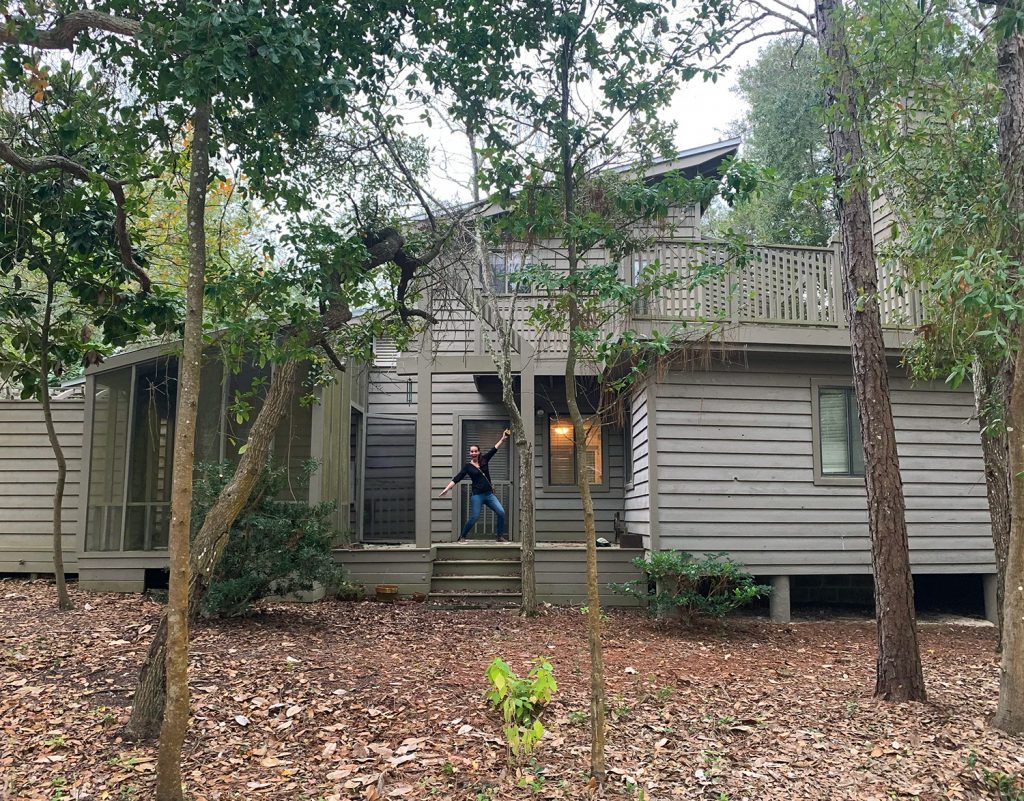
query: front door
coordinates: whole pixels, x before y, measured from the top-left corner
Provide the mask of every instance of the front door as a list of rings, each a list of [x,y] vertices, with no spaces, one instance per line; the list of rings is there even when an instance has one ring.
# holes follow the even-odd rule
[[[512,524],[513,472],[512,443],[510,439],[489,462],[489,471],[494,492],[506,510],[506,534],[511,540],[514,529]],[[507,424],[505,420],[475,420],[463,419],[461,435],[460,466],[468,460],[469,446],[476,444],[484,454],[499,440]],[[496,516],[489,508],[485,507],[470,536],[474,538],[493,538],[496,534]],[[459,532],[468,518],[472,488],[469,481],[465,480],[459,484],[460,512],[457,523]]]

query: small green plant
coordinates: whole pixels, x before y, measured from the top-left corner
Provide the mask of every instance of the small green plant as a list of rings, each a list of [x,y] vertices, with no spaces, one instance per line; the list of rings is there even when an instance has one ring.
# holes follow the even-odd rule
[[[44,741],[44,745],[48,747],[60,747],[65,745],[66,739],[63,734],[57,734]]]
[[[530,754],[546,732],[539,716],[557,688],[551,664],[545,660],[539,660],[525,677],[520,677],[512,671],[508,664],[496,657],[488,667],[485,675],[492,687],[487,697],[492,706],[501,712],[505,725],[504,733],[512,756],[518,759]]]
[[[547,779],[544,775],[544,769],[539,766],[534,762],[529,770],[522,775],[517,783],[520,788],[528,788],[535,793],[540,793],[543,789]]]
[[[50,785],[53,790],[50,796],[51,801],[61,801],[70,798],[70,794],[65,789],[67,782],[66,778],[63,776],[56,776],[51,779]]]
[[[1000,801],[1024,801],[1024,775],[1016,774],[1009,774],[998,771],[991,771],[982,767],[981,771],[983,782],[988,788],[996,792]]]
[[[752,575],[743,570],[741,566],[721,553],[708,554],[699,560],[689,553],[675,551],[659,551],[635,559],[633,564],[642,571],[644,577],[626,583],[609,585],[613,591],[646,601],[651,612],[658,617],[663,617],[672,610],[678,610],[689,623],[699,617],[721,618],[732,611],[770,593],[770,586],[757,584]]]
[[[576,710],[568,712],[568,722],[573,725],[581,725],[588,720],[588,716],[586,712]]]

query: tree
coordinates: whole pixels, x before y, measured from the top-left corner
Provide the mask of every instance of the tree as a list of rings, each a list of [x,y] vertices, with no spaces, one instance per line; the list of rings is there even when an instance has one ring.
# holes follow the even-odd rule
[[[998,156],[998,111],[1000,99],[993,50],[964,5],[939,3],[923,15],[916,7],[889,8],[882,19],[876,14],[864,15],[852,29],[861,50],[882,46],[888,58],[872,63],[872,83],[879,87],[867,131],[872,174],[895,221],[894,235],[879,246],[880,259],[897,266],[909,286],[921,285],[924,323],[905,351],[905,361],[916,380],[946,380],[954,389],[967,379],[973,384],[976,412],[980,427],[995,558],[998,617],[1001,638],[1004,578],[1009,544],[1010,523],[1006,401],[1012,362],[1006,358],[1009,333],[1005,311],[1015,305],[1014,272],[1001,243],[1002,231],[1010,229]]]
[[[1024,472],[1024,365],[1020,361],[1024,352],[1024,327],[1019,318],[1012,324],[1017,344],[1008,402],[1008,437],[1011,484],[1011,525],[1006,570],[1007,592],[1004,599],[1004,623],[999,702],[993,724],[1010,733],[1024,733],[1024,481],[1020,480]],[[996,51],[997,73],[1003,96],[999,111],[999,159],[1006,191],[1006,206],[1011,222],[1006,234],[1007,251],[1018,269],[1024,257],[1024,30],[1021,23],[1024,8],[1013,0],[1000,1],[996,19],[997,40]],[[1018,305],[1024,299],[1018,291]]]
[[[521,273],[524,281],[551,292],[552,302],[534,311],[533,322],[547,327],[556,316],[570,339],[565,369],[565,393],[578,454],[586,453],[587,432],[578,392],[578,367],[587,344],[597,346],[601,327],[583,311],[602,290],[625,301],[639,291],[617,280],[618,260],[593,266],[607,251],[618,257],[631,251],[644,222],[663,217],[673,192],[680,193],[681,184],[670,179],[650,187],[645,180],[645,165],[670,151],[671,132],[658,118],[679,80],[699,73],[694,63],[699,54],[719,47],[729,6],[720,3],[702,4],[689,15],[673,16],[668,4],[555,2],[550,8],[514,7],[506,13],[508,38],[491,43],[499,50],[522,49],[524,53],[504,77],[501,94],[491,103],[464,93],[453,104],[453,114],[482,139],[480,182],[503,211],[488,228],[495,241],[553,245],[564,259],[564,271],[533,264]],[[605,707],[595,520],[587,461],[579,457],[576,469],[587,551],[588,624],[591,676],[591,774],[599,782],[604,782]],[[637,167],[626,175],[609,169],[624,160],[634,161]],[[533,134],[526,143],[519,141],[524,130]]]
[[[251,194],[297,209],[303,202],[291,181],[295,155],[318,128],[320,112],[348,113],[357,94],[363,101],[389,82],[390,71],[378,65],[402,60],[402,26],[410,8],[340,7],[304,1],[282,10],[277,4],[193,2],[183,7],[172,1],[139,5],[129,0],[112,0],[102,11],[80,10],[62,14],[37,6],[0,30],[0,44],[8,45],[14,60],[31,48],[82,51],[102,64],[118,69],[134,91],[126,94],[123,115],[137,124],[122,146],[141,152],[141,142],[154,139],[171,151],[182,127],[189,126],[188,273],[171,498],[170,583],[166,630],[167,692],[157,769],[157,800],[182,799],[180,756],[188,719],[187,658],[188,654],[189,538],[195,421],[202,350],[203,302],[206,265],[205,208],[211,173],[210,153],[216,149],[229,154],[247,176]],[[83,165],[51,157],[31,161],[7,147],[0,147],[0,156],[19,171],[60,170],[87,179]],[[132,262],[124,205],[123,182],[105,180],[118,205],[117,234],[126,265]]]
[[[758,242],[825,246],[836,230],[835,212],[824,195],[815,189],[828,177],[830,167],[822,113],[822,101],[818,85],[818,59],[816,49],[807,43],[803,36],[790,34],[771,41],[760,51],[755,61],[737,70],[735,93],[747,104],[747,109],[729,133],[742,137],[743,158],[771,173],[762,182],[760,192],[725,214],[718,212],[712,216],[712,230],[732,230]]]
[[[57,159],[78,158],[82,169],[78,174],[46,175],[46,162],[22,159],[17,168],[0,169],[3,256],[0,260],[0,272],[9,282],[0,301],[0,318],[5,336],[0,337],[0,373],[21,385],[23,397],[38,398],[57,468],[53,505],[53,557],[59,609],[72,608],[66,588],[62,552],[62,509],[67,470],[66,459],[54,425],[50,397],[51,379],[72,372],[110,349],[131,342],[155,326],[158,334],[173,326],[173,310],[168,293],[153,288],[147,275],[136,265],[130,252],[128,265],[118,245],[117,224],[119,212],[101,178],[103,169],[116,165],[118,171],[130,172],[134,159],[119,156],[116,125],[107,116],[114,102],[109,84],[97,69],[86,74],[64,61],[53,68],[30,61],[23,66],[27,79],[6,99],[2,119],[7,158],[18,150],[53,153]]]

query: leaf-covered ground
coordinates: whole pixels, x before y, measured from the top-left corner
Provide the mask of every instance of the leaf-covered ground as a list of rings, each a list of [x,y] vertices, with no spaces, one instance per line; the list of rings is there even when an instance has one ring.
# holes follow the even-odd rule
[[[185,774],[192,799],[588,799],[587,655],[580,611],[554,608],[527,622],[506,611],[441,611],[418,604],[326,603],[270,607],[248,619],[202,624],[195,633],[192,665],[193,723],[185,751]],[[992,628],[923,625],[921,635],[930,702],[887,706],[872,700],[874,640],[868,623],[812,622],[778,628],[754,617],[731,621],[726,631],[661,629],[636,612],[612,612],[604,636],[610,716],[608,755],[610,778],[602,797],[618,799],[963,799],[998,798],[997,783],[1024,771],[1024,739],[1004,737],[986,726],[998,696]],[[122,740],[135,675],[161,607],[141,596],[74,593],[75,611],[63,614],[53,609],[53,587],[43,582],[0,580],[0,799],[143,799],[151,796],[156,749]],[[483,702],[485,665],[497,654],[522,671],[539,655],[552,661],[560,688],[546,718],[549,730],[530,766],[508,767],[498,721]]]

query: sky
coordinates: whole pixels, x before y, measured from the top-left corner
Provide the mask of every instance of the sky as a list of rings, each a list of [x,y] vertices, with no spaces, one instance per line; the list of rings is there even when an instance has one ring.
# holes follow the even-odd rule
[[[736,70],[756,58],[757,48],[749,45],[732,58],[732,67],[714,83],[696,79],[682,84],[670,108],[671,117],[677,124],[676,146],[679,151],[716,142],[729,137],[725,132],[744,113],[745,105],[732,90],[736,82]],[[443,201],[452,201],[457,198],[468,199],[467,178],[470,172],[464,139],[443,129],[414,124],[412,129],[425,135],[434,152],[430,183],[434,196]]]

